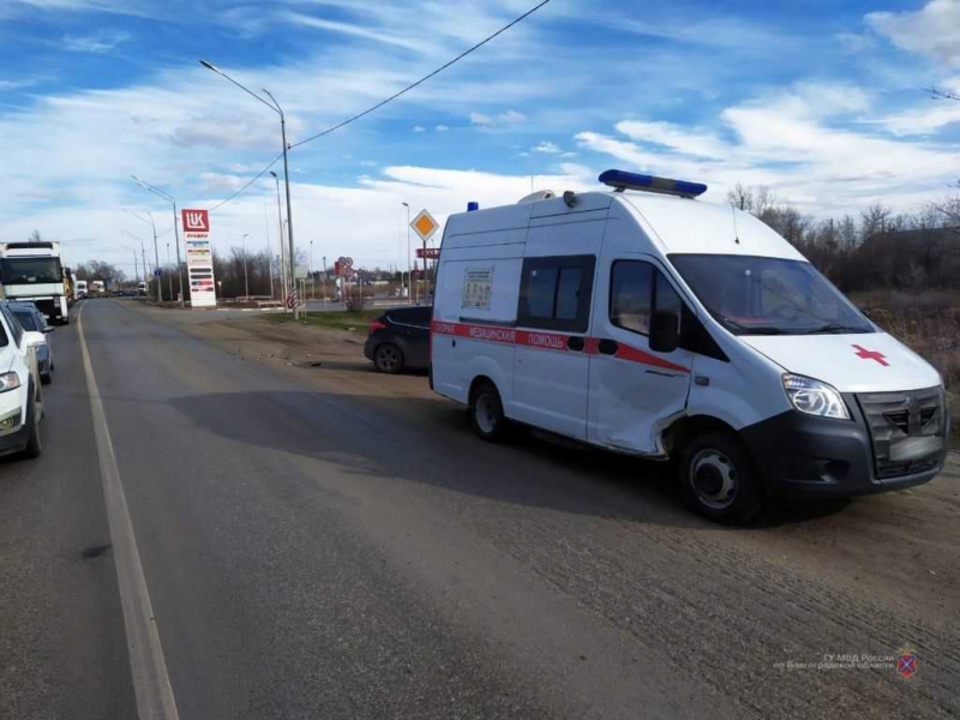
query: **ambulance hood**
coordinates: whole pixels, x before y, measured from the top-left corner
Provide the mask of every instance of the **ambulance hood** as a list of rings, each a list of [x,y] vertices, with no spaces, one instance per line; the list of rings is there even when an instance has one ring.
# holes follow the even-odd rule
[[[759,336],[743,335],[738,338],[791,373],[805,376],[828,383],[841,392],[879,392],[913,390],[938,386],[941,382],[939,373],[922,358],[885,332],[833,335],[801,335]]]

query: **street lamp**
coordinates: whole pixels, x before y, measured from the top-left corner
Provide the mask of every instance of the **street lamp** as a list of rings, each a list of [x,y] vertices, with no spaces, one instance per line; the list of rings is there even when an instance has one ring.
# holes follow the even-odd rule
[[[168,273],[168,288],[171,302],[173,300],[172,287],[172,274]],[[170,264],[170,243],[168,242],[166,243],[167,255],[167,266],[171,265]]]
[[[289,177],[288,160],[288,146],[285,133],[285,118],[283,110],[275,98],[269,90],[262,88],[263,92],[269,97],[271,102],[267,101],[232,78],[208,61],[200,60],[202,66],[220,75],[271,109],[279,115],[281,127],[286,195],[287,215],[289,267],[289,276],[292,283],[295,276],[294,261],[294,242],[292,226],[292,210]],[[294,319],[299,320],[299,304],[294,304]]]
[[[185,301],[181,263],[179,234],[178,223],[179,219],[177,213],[176,201],[172,196],[149,183],[139,178],[135,175],[131,175],[135,182],[143,188],[168,201],[172,204],[173,208],[174,226],[176,241],[176,249],[178,277],[180,300],[180,305],[184,307]]]
[[[144,240],[138,236],[124,229],[122,232],[132,238],[139,241],[141,246],[141,254],[143,270],[143,281],[147,283],[147,274],[148,270],[145,252]]]
[[[133,256],[135,268],[135,280],[139,283],[140,279],[138,262],[136,253],[135,248],[131,247],[127,245],[121,244],[121,246],[123,249],[131,251]]]
[[[407,243],[408,247],[407,266],[407,277],[408,304],[413,304],[412,284],[411,263],[411,249],[410,226],[410,206],[406,201],[401,203],[407,210]]]
[[[278,175],[272,169],[270,173],[274,178],[276,182],[279,235],[280,258],[281,282],[283,289],[284,301],[288,293],[287,279],[284,248],[283,247],[283,227],[284,223],[282,217],[279,180]]]
[[[245,296],[248,301],[250,296],[249,289],[248,273],[247,262],[247,258],[245,250],[245,238],[249,236],[249,234],[244,234],[241,239],[241,244],[244,266],[245,288]]]
[[[158,251],[156,225],[151,214],[149,210],[145,211],[150,218],[149,221],[137,214],[130,211],[126,211],[143,222],[150,224],[153,230],[153,236],[155,252],[155,268],[159,270],[159,255]],[[157,278],[157,300],[162,303],[162,293],[159,275]]]

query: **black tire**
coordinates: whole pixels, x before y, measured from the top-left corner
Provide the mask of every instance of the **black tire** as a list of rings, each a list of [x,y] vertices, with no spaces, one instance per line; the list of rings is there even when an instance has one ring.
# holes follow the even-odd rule
[[[501,398],[495,386],[490,381],[484,381],[476,386],[471,395],[469,403],[469,412],[471,424],[474,430],[481,439],[488,442],[497,442],[502,440],[506,437],[508,421],[504,413]]]
[[[379,372],[390,374],[396,374],[402,372],[405,364],[405,359],[403,353],[398,346],[391,343],[383,343],[378,345],[374,352],[374,361],[375,369]]]
[[[30,425],[28,440],[27,444],[22,453],[22,457],[28,459],[36,459],[42,454],[43,448],[41,433],[40,420],[37,413],[36,400],[32,399],[29,405],[27,421]]]
[[[41,384],[48,385],[52,383],[52,370],[42,375],[41,376]]]
[[[718,432],[697,436],[691,439],[683,450],[679,465],[679,479],[685,503],[697,514],[722,524],[748,524],[762,509],[765,502],[760,479],[749,454],[738,438],[728,433]]]

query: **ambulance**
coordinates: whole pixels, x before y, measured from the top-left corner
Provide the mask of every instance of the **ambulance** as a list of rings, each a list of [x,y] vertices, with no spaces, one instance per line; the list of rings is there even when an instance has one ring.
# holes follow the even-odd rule
[[[599,176],[608,192],[537,192],[514,205],[480,210],[471,202],[467,212],[449,217],[442,241],[431,331],[430,386],[439,394],[468,406],[473,428],[483,440],[499,441],[515,422],[616,452],[675,463],[684,499],[694,511],[720,523],[751,521],[769,499],[793,495],[852,496],[909,488],[930,481],[944,466],[950,421],[942,378],[933,367],[870,321],[781,236],[749,213],[696,200],[707,188],[702,184],[611,170]]]

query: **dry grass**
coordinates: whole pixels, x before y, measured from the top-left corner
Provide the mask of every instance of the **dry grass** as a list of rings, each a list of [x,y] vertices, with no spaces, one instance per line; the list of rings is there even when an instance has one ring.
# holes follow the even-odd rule
[[[912,294],[897,291],[875,292],[855,294],[852,298],[865,313],[885,330],[922,356],[938,369],[944,379],[954,419],[955,442],[960,443],[960,360],[960,292],[940,291]]]

